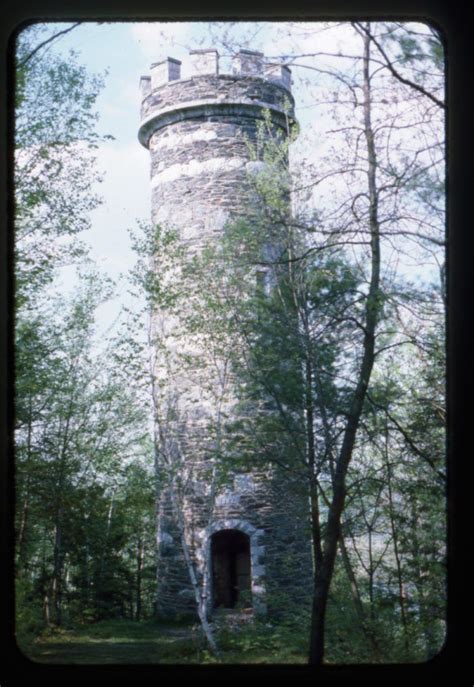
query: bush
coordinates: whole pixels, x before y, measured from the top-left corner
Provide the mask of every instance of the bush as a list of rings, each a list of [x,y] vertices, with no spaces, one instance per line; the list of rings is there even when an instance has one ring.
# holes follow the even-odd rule
[[[306,628],[295,623],[286,623],[272,624],[264,620],[255,620],[241,625],[222,625],[216,633],[219,648],[223,654],[228,654],[225,659],[234,657],[236,662],[240,663],[251,662],[286,663],[306,662],[308,650],[308,633]]]
[[[43,614],[43,610],[38,598],[34,593],[30,583],[21,579],[17,579],[15,587],[15,633],[17,644],[22,651],[26,653],[34,640],[44,631],[45,627]]]

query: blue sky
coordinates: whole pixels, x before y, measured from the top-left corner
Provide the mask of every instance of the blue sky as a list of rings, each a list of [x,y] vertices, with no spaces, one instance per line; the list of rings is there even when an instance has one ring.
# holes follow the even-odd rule
[[[190,48],[215,46],[214,34],[232,41],[238,40],[240,46],[263,51],[267,58],[298,52],[346,53],[359,52],[360,46],[354,43],[354,33],[342,25],[266,23],[215,24],[178,22],[174,23],[116,23],[106,24],[84,23],[51,45],[50,50],[66,55],[71,49],[78,53],[78,61],[92,73],[106,74],[104,87],[97,101],[97,108],[100,114],[99,133],[113,135],[114,140],[103,143],[97,151],[98,164],[105,177],[98,190],[104,201],[102,206],[92,213],[92,229],[83,238],[91,247],[91,254],[100,270],[117,279],[131,268],[135,259],[131,247],[129,230],[137,227],[137,220],[148,221],[150,217],[149,155],[137,140],[140,104],[139,78],[149,73],[151,63],[168,56],[183,60],[182,72],[186,76],[186,56]],[[336,126],[320,104],[315,106],[315,91],[322,95],[325,75],[294,67],[292,74],[297,117],[301,125],[301,133],[293,148],[292,158],[297,160],[309,155],[311,160],[317,160],[325,150],[326,132]],[[124,280],[119,287],[120,296],[100,309],[101,326],[107,327],[117,315],[127,289]],[[338,58],[324,57],[328,66],[342,68]],[[220,47],[222,71],[226,71],[226,50]],[[63,29],[71,24],[51,24],[50,29]],[[64,278],[67,284],[72,283],[71,274],[66,272]]]

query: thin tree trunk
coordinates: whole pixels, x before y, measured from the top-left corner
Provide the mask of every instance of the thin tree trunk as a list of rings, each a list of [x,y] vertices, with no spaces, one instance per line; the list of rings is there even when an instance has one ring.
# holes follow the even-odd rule
[[[186,538],[186,527],[183,514],[176,499],[175,490],[171,486],[171,491],[174,513],[179,526],[181,545],[191,584],[193,588],[198,615],[207,640],[213,653],[218,656],[219,652],[213,631],[208,620],[207,613],[207,605],[198,577],[188,544]]]
[[[22,572],[26,572],[28,569],[27,544],[27,534],[26,536],[28,522],[29,510],[30,486],[31,478],[29,473],[27,476],[25,489],[26,491],[23,503],[18,538],[18,567]]]
[[[73,400],[72,395],[69,399],[69,403],[64,430],[61,449],[59,457],[59,471],[56,496],[55,535],[54,541],[53,558],[52,595],[56,624],[60,627],[62,620],[62,584],[63,564],[64,558],[62,544],[63,502],[65,483],[66,460],[71,418],[72,414]],[[60,422],[59,428],[61,432],[62,421]]]
[[[305,401],[307,453],[307,458],[309,474],[311,514],[312,532],[312,539],[314,563],[316,569],[321,565],[322,559],[319,500],[316,466],[316,449],[314,431],[314,419],[313,392],[312,388],[313,376],[307,317],[305,313],[303,323],[305,328],[306,342],[307,347],[305,369],[305,381],[306,397]]]
[[[373,527],[369,526],[368,531],[368,543],[369,565],[368,573],[369,579],[369,589],[370,611],[370,618],[373,623],[374,619],[374,564],[372,552],[372,528]]]
[[[344,537],[342,534],[339,543],[339,547],[344,567],[350,584],[352,597],[354,602],[355,609],[359,619],[360,624],[368,640],[371,644],[375,655],[380,656],[380,649],[373,631],[368,622],[361,598],[357,582],[349,557],[345,543]]]
[[[394,507],[392,487],[392,473],[387,450],[387,432],[386,430],[385,441],[385,457],[387,468],[387,481],[389,504],[389,516],[393,541],[394,554],[397,572],[398,594],[398,599],[402,621],[404,640],[405,655],[408,660],[409,654],[409,648],[408,625],[406,614],[404,589],[402,569],[398,543],[398,536],[394,514]]]
[[[46,567],[46,548],[47,532],[45,527],[43,531],[42,549],[41,572],[43,602],[43,619],[46,627],[50,627],[50,607],[49,584],[49,578]]]
[[[130,582],[129,589],[129,618],[132,622],[133,621],[135,617],[134,606],[134,600],[133,587],[131,583]]]
[[[322,562],[315,575],[310,642],[309,664],[321,665],[324,658],[324,640],[325,620],[329,589],[333,573],[338,543],[341,533],[341,518],[344,508],[346,491],[345,482],[348,467],[351,459],[363,406],[367,391],[374,362],[375,332],[379,309],[380,262],[379,227],[377,208],[376,175],[376,157],[371,120],[371,104],[369,71],[370,41],[366,36],[364,42],[363,76],[364,86],[364,126],[367,146],[368,162],[369,216],[371,258],[371,271],[369,291],[366,302],[363,353],[358,381],[349,411],[341,448],[334,471],[333,494],[328,514]]]
[[[90,583],[89,560],[89,542],[87,529],[86,528],[85,536],[84,559],[84,588],[85,594],[84,594],[86,606],[90,605],[89,604],[90,596]]]
[[[27,438],[27,456],[25,470],[27,475],[26,479],[25,492],[22,509],[18,538],[18,566],[21,571],[26,572],[28,568],[27,543],[27,531],[29,511],[30,492],[31,480],[31,470],[30,466],[31,452],[32,418],[32,401],[30,396],[29,401],[29,412]]]
[[[136,621],[140,621],[141,617],[141,613],[142,601],[141,597],[142,591],[142,575],[144,558],[143,551],[143,541],[140,536],[137,547],[137,566],[136,589],[136,598],[135,607],[136,605],[135,617]]]
[[[96,603],[100,602],[100,598],[102,591],[105,568],[105,563],[108,553],[111,525],[113,517],[113,513],[115,502],[115,487],[112,491],[110,503],[107,517],[105,539],[100,559],[99,572],[96,581],[96,587],[95,591]]]
[[[48,591],[46,589],[43,599],[43,617],[45,626],[48,627],[50,626],[50,599]]]
[[[420,569],[420,547],[418,535],[419,521],[415,497],[411,501],[410,507],[411,531],[411,548],[413,561],[414,577],[414,582],[417,593],[420,618],[420,623],[425,639],[425,654],[427,659],[431,658],[439,648],[435,642],[431,614],[428,609],[424,582],[422,572]]]
[[[62,565],[63,561],[62,548],[61,513],[62,509],[60,508],[57,515],[56,521],[54,542],[53,561],[52,591],[53,603],[55,615],[55,621],[56,625],[60,626],[62,621]]]

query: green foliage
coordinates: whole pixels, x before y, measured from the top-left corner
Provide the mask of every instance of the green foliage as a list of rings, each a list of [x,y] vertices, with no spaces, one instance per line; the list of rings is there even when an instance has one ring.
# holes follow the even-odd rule
[[[336,566],[328,602],[325,644],[326,648],[326,659],[328,663],[342,664],[347,663],[374,663],[380,661],[380,657],[375,655],[368,639],[364,632],[355,608],[348,581],[340,566]]]
[[[195,626],[185,625],[180,626],[157,624],[151,621],[137,623],[124,620],[104,620],[70,630],[55,630],[43,634],[39,640],[26,646],[24,650],[27,655],[40,662],[67,663],[95,663],[216,664],[246,664],[263,663],[284,664],[305,663],[307,632],[296,625],[277,628],[268,624],[257,622],[248,623],[232,630],[223,628],[219,633],[222,649],[219,658],[212,656],[203,647]]]
[[[219,662],[228,663],[269,663],[280,664],[305,662],[307,651],[308,628],[302,623],[284,623],[280,622],[277,624],[256,620],[241,622],[239,626],[238,621],[228,625],[224,624],[217,633],[217,637],[222,655]]]
[[[252,197],[240,220],[227,224],[218,246],[210,241],[199,254],[188,254],[177,233],[160,227],[150,232],[147,246],[148,270],[139,269],[153,308],[177,318],[176,338],[184,342],[194,340],[203,346],[191,355],[181,354],[181,368],[191,378],[205,380],[211,352],[228,360],[232,374],[232,393],[237,402],[224,420],[221,448],[212,454],[222,470],[247,470],[271,465],[283,468],[301,488],[308,488],[309,465],[317,479],[316,497],[319,503],[322,540],[326,533],[326,513],[331,501],[336,460],[360,375],[368,306],[368,274],[366,254],[350,258],[349,247],[354,236],[366,241],[367,227],[358,217],[343,218],[352,227],[345,249],[340,227],[328,238],[305,233],[304,224],[288,216],[287,143],[277,140],[267,115],[256,142],[247,144],[252,161],[265,163],[253,173]],[[435,597],[443,598],[442,499],[431,464],[442,474],[443,398],[442,385],[444,362],[437,346],[443,340],[437,327],[431,338],[429,321],[438,322],[437,295],[411,285],[383,264],[381,281],[371,302],[375,304],[378,324],[373,369],[347,477],[347,501],[344,531],[358,591],[338,564],[331,589],[326,638],[327,660],[334,663],[418,660],[436,640],[430,634],[428,617],[441,629],[444,603],[435,604]],[[285,638],[261,628],[222,632],[218,638],[223,650],[254,655],[262,650],[279,653]],[[420,162],[404,180],[403,189],[418,195],[432,183]],[[422,364],[418,356],[433,347],[435,366]],[[387,418],[391,418],[387,446],[382,446]],[[308,624],[305,618],[298,636],[307,638]],[[273,606],[284,608],[288,599],[272,599]],[[159,336],[154,343],[164,352],[167,342]],[[424,538],[429,532],[436,542],[430,550]],[[310,427],[315,437],[313,454],[309,447]],[[422,579],[429,579],[430,592],[419,586]],[[407,56],[414,45],[402,44]],[[389,217],[390,204],[380,206]],[[406,517],[413,507],[418,515]],[[436,388],[436,399],[428,400]]]
[[[40,634],[44,627],[43,612],[41,605],[41,600],[35,592],[32,582],[27,579],[18,579],[15,586],[15,635],[17,643],[21,650],[26,653],[36,637]]]
[[[151,614],[154,580],[154,487],[147,461],[151,446],[146,443],[146,420],[140,386],[129,385],[134,359],[128,341],[110,340],[97,347],[95,316],[97,308],[113,294],[113,286],[90,268],[78,235],[90,226],[90,213],[100,202],[93,189],[99,179],[95,166],[94,150],[105,138],[96,133],[97,113],[93,110],[103,79],[89,74],[72,53],[66,60],[40,45],[51,35],[48,25],[33,25],[18,35],[15,127],[15,262],[16,274],[15,351],[15,455],[17,555],[17,637],[26,643],[43,628],[69,626],[103,617],[131,616],[134,620]],[[58,268],[73,261],[80,264],[79,287],[68,297],[54,291]]]
[[[94,109],[95,100],[104,81],[101,77],[91,76],[78,64],[76,55],[72,54],[65,60],[48,51],[40,50],[29,59],[35,48],[50,30],[43,25],[32,25],[18,35],[16,48],[17,78],[16,84],[14,177],[15,189],[15,238],[16,304],[21,307],[25,299],[52,281],[56,266],[85,258],[85,250],[77,235],[90,227],[89,213],[101,202],[93,188],[100,178],[95,167],[94,149],[105,137],[101,137],[94,131],[98,116]]]
[[[17,372],[16,482],[18,505],[18,568],[20,577],[33,582],[44,579],[37,592],[51,598],[60,577],[63,590],[59,601],[67,612],[63,618],[81,617],[88,618],[130,613],[130,590],[135,590],[137,555],[141,556],[143,587],[153,579],[153,483],[146,465],[129,461],[141,449],[145,418],[132,390],[123,385],[122,372],[109,360],[108,351],[96,358],[93,353],[93,317],[95,309],[106,292],[97,277],[68,303],[64,298],[44,304],[34,320],[19,318],[17,329]],[[144,609],[150,613],[151,602],[148,590]]]
[[[441,101],[443,99],[445,54],[442,39],[437,30],[428,24],[424,26],[422,31],[411,30],[411,26],[400,24],[396,25],[390,24],[386,26],[386,33],[382,35],[382,42],[393,51],[392,60],[392,65],[413,83],[420,85],[428,92],[435,94],[439,93]]]

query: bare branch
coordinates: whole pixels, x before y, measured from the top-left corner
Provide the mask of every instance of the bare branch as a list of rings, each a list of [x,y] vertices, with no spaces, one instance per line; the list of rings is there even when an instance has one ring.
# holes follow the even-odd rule
[[[35,48],[24,58],[18,64],[19,68],[23,67],[37,52],[48,44],[71,31],[81,24],[81,22],[76,22],[71,26],[65,29],[54,34],[47,39],[43,41]]]
[[[430,99],[441,108],[445,110],[445,103],[440,100],[435,96],[418,84],[402,76],[393,66],[392,62],[379,43],[372,34],[369,29],[357,22],[353,24],[356,26],[366,34],[371,42],[374,44],[384,59],[387,67],[394,77],[402,83],[409,86],[424,95]]]

